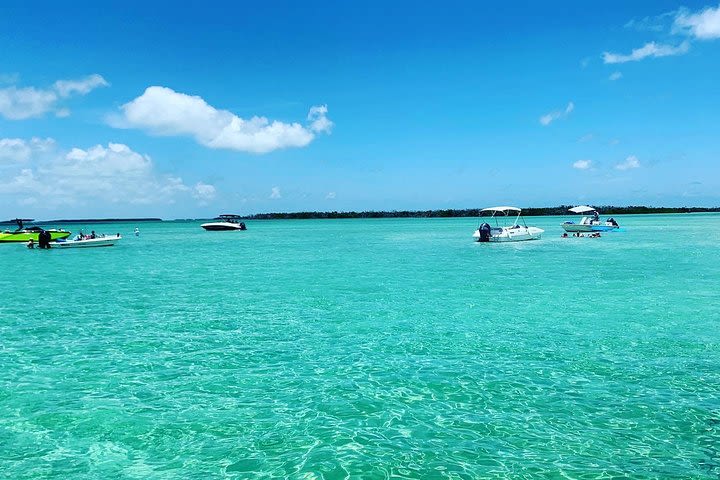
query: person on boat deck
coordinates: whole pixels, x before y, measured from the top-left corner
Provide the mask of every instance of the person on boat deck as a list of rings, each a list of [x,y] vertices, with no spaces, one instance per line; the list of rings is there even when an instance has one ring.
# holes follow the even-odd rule
[[[599,221],[599,213],[596,211],[593,212],[594,216],[594,221]]]
[[[95,230],[91,231],[90,239],[91,237],[91,239],[95,239],[96,237],[96,235],[94,231]]]

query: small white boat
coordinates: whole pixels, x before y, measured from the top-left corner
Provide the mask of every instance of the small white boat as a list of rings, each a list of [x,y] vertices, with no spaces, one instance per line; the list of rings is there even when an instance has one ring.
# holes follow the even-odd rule
[[[567,232],[573,233],[582,232],[606,232],[616,230],[620,228],[618,224],[613,218],[609,218],[604,222],[600,220],[598,211],[593,207],[582,205],[568,209],[571,213],[582,214],[592,214],[592,218],[590,215],[585,216],[577,223],[571,221],[567,221],[561,224],[562,228]]]
[[[209,231],[217,231],[240,230],[246,230],[246,226],[243,222],[239,222],[240,216],[238,215],[223,214],[218,216],[216,220],[219,221],[206,223],[201,225],[202,228]]]
[[[521,209],[516,207],[506,206],[498,206],[484,209],[480,211],[480,215],[481,219],[489,217],[495,220],[495,226],[490,225],[490,223],[486,222],[481,223],[478,229],[474,232],[473,237],[479,242],[512,242],[534,240],[540,239],[544,230],[533,226],[527,226],[521,215]],[[506,225],[500,225],[497,217],[504,217]],[[515,216],[514,221],[511,225],[507,224],[511,214]],[[522,225],[518,223],[522,220]]]
[[[104,235],[93,238],[88,237],[82,238],[77,238],[70,240],[59,240],[51,243],[51,248],[78,248],[101,247],[113,246],[123,238],[118,234],[108,236]]]

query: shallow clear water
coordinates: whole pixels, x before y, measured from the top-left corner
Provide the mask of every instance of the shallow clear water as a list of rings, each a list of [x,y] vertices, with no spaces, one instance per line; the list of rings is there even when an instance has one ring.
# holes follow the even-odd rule
[[[560,239],[560,217],[527,219],[547,231],[542,241],[511,244],[473,244],[474,219],[254,221],[246,232],[204,232],[197,223],[140,223],[141,236],[131,236],[134,224],[92,226],[95,230],[126,235],[119,246],[102,249],[30,251],[19,245],[0,245],[0,470],[9,478],[346,478],[492,478],[607,478],[625,475],[637,478],[719,478],[720,464],[720,215],[616,216],[625,230],[595,239]]]

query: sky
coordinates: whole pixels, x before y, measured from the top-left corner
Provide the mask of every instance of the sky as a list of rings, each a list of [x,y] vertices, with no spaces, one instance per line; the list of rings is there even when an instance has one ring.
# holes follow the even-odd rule
[[[639,1],[567,2],[375,2],[142,2],[130,0],[122,2],[43,2],[7,1],[0,3],[0,219],[106,217],[210,218],[220,213],[477,208],[495,205],[544,206],[566,204],[680,206],[720,206],[720,4],[704,2]]]

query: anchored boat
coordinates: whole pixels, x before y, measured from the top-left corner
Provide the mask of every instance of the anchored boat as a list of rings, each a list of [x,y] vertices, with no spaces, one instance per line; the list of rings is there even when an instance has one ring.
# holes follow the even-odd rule
[[[618,224],[613,218],[609,218],[603,222],[600,220],[599,213],[594,207],[583,205],[571,208],[570,207],[569,212],[579,214],[584,214],[580,222],[576,223],[571,221],[567,221],[561,224],[562,228],[567,232],[573,233],[580,232],[606,232],[616,230],[620,228]]]
[[[246,227],[244,223],[239,221],[241,217],[238,215],[224,214],[218,216],[215,222],[206,223],[201,225],[202,228],[209,231],[217,231],[240,230],[246,230]]]
[[[116,235],[104,235],[93,237],[85,237],[68,240],[59,240],[50,244],[52,249],[56,247],[62,249],[69,248],[78,248],[101,247],[113,246],[123,238],[118,234]]]
[[[49,232],[51,241],[67,238],[72,232],[61,229],[43,229],[37,226],[25,227],[23,222],[30,222],[34,220],[30,219],[14,219],[18,226],[16,230],[12,231],[8,230],[0,232],[0,242],[4,243],[11,242],[27,242],[31,240],[35,242],[39,242],[39,234],[43,231]]]
[[[474,232],[473,237],[479,242],[512,242],[534,240],[540,239],[544,230],[533,226],[527,226],[524,219],[521,215],[521,209],[516,207],[508,206],[500,206],[483,209],[480,213],[481,220],[488,217],[490,222],[494,219],[495,227],[487,222],[481,223],[478,229]],[[504,218],[504,225],[500,225],[499,217]],[[513,215],[515,217],[513,223],[508,224]]]

